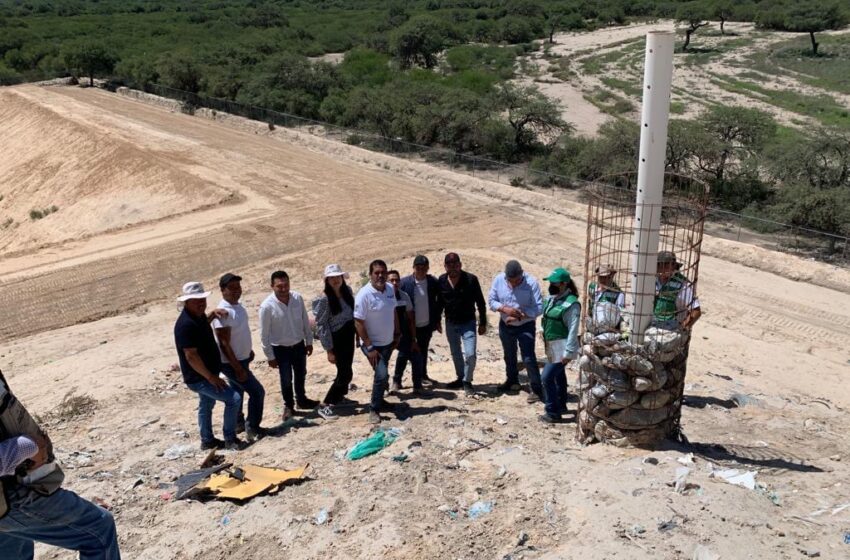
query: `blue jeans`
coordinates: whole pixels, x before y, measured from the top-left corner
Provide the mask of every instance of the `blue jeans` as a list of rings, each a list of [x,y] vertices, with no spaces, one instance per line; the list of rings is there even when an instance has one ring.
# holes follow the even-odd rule
[[[531,390],[542,398],[542,385],[535,350],[535,321],[529,321],[519,326],[509,325],[500,320],[499,327],[499,336],[502,344],[506,369],[506,381],[510,384],[518,384],[519,378],[517,363],[517,345],[528,374]]]
[[[214,438],[212,427],[212,411],[216,401],[224,402],[225,408],[223,418],[223,433],[225,441],[232,441],[236,439],[236,428],[238,416],[242,400],[241,396],[229,386],[217,391],[208,381],[203,381],[186,385],[199,396],[198,415],[198,422],[202,442],[211,442]]]
[[[384,392],[389,378],[389,363],[393,349],[392,344],[384,346],[373,346],[378,352],[378,360],[374,370],[374,375],[370,406],[371,410],[378,412],[382,404]],[[365,346],[361,346],[362,352],[369,357]]]
[[[48,497],[22,487],[7,491],[9,511],[0,521],[0,557],[11,560],[32,560],[34,556],[34,541],[79,552],[79,560],[120,560],[115,523],[111,513],[81,498],[77,494],[61,488]]]
[[[265,391],[263,386],[249,369],[250,359],[239,360],[243,368],[247,373],[247,379],[244,381],[237,381],[235,372],[229,363],[222,363],[221,367],[222,371],[229,381],[232,389],[242,398],[244,404],[244,394],[247,392],[249,396],[248,407],[248,413],[246,425],[255,432],[260,427],[263,416]],[[242,408],[240,405],[240,413]]]
[[[475,320],[457,324],[447,320],[445,326],[446,336],[454,364],[457,379],[467,383],[472,383],[477,359],[476,351],[477,341],[477,325]]]
[[[560,418],[567,408],[567,380],[565,372],[565,365],[559,361],[554,363],[547,363],[544,367],[542,374],[542,383],[544,391],[543,399],[545,404],[545,411],[547,415],[553,418]]]
[[[285,405],[290,408],[295,408],[295,402],[302,403],[307,400],[305,391],[306,371],[306,349],[304,341],[292,346],[273,346],[274,355],[278,365],[282,395]],[[295,398],[293,398],[293,384],[294,386],[294,394]]]

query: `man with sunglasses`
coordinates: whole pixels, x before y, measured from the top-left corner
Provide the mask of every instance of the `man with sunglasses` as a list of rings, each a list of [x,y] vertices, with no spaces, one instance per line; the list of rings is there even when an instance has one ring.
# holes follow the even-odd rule
[[[354,315],[356,331],[361,340],[361,350],[366,356],[374,371],[373,385],[370,406],[369,423],[376,424],[381,423],[380,410],[393,408],[383,398],[388,380],[388,367],[392,352],[399,342],[401,331],[396,311],[397,301],[394,288],[387,283],[387,264],[379,259],[371,262],[369,266],[369,282],[360,289],[355,298]]]

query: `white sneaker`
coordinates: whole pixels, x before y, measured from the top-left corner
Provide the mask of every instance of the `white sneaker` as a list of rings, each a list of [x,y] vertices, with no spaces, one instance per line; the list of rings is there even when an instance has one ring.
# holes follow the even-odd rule
[[[331,405],[327,405],[323,406],[320,406],[317,411],[318,413],[323,419],[331,421],[336,420],[339,418],[335,413]]]

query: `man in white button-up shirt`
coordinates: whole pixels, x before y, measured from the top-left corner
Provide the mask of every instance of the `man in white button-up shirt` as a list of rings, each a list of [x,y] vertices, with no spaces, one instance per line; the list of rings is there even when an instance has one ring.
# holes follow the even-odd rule
[[[313,336],[303,298],[299,293],[290,290],[290,279],[285,271],[276,271],[271,276],[271,285],[273,292],[261,303],[259,312],[262,349],[268,360],[269,366],[279,370],[281,389],[285,405],[283,415],[284,421],[292,417],[296,402],[300,409],[312,409],[319,405],[317,401],[308,398],[305,393],[306,359],[313,351]],[[293,396],[293,378],[294,382],[294,399]]]

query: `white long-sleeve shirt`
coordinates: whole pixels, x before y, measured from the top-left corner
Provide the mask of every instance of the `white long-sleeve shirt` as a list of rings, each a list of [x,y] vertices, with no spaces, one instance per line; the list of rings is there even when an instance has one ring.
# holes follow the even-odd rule
[[[293,346],[301,342],[312,346],[313,336],[305,304],[302,297],[298,292],[290,291],[289,305],[281,302],[273,292],[261,304],[259,310],[260,334],[262,349],[267,359],[274,360],[273,346]]]

